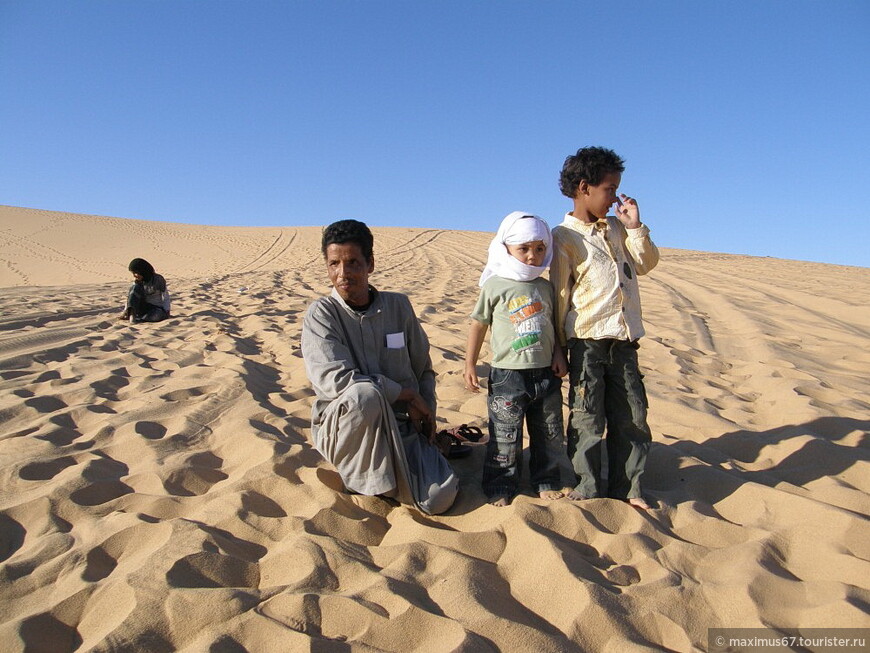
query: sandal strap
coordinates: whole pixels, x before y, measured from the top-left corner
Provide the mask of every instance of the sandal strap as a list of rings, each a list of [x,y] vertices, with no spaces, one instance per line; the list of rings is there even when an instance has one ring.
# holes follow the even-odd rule
[[[464,442],[472,442],[476,443],[483,439],[484,435],[480,427],[466,424],[463,424],[448,430],[448,432],[459,441]]]

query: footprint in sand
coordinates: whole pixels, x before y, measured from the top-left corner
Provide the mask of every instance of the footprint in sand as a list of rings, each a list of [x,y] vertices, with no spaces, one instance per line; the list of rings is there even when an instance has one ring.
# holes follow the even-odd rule
[[[134,493],[133,489],[119,480],[130,472],[126,465],[99,452],[94,452],[101,456],[87,464],[82,473],[82,477],[92,483],[70,493],[70,499],[75,503],[81,506],[95,506],[104,504],[127,494]]]
[[[107,577],[120,565],[127,569],[137,567],[143,560],[163,547],[171,537],[172,529],[168,524],[162,524],[154,528],[138,522],[136,525],[120,530],[89,551],[86,557],[86,566],[82,574],[82,579],[89,582],[96,582]]]
[[[171,391],[160,396],[161,399],[171,402],[183,401],[188,399],[211,394],[217,392],[220,387],[212,385],[199,386],[187,388]]]
[[[246,588],[258,588],[260,581],[260,568],[256,563],[247,561],[230,555],[226,555],[216,552],[205,551],[187,556],[178,560],[166,574],[167,580],[171,587],[186,588],[219,588],[223,587]]]
[[[20,626],[19,634],[25,645],[24,650],[57,651],[72,651],[78,649],[83,641],[81,636],[77,629],[68,625],[49,612],[44,612],[25,619]]]
[[[35,409],[41,413],[49,413],[61,410],[67,407],[67,404],[57,397],[51,396],[44,396],[40,397],[33,397],[25,401],[25,405]]]
[[[255,491],[248,491],[241,496],[242,509],[239,513],[241,517],[245,513],[252,513],[260,517],[275,518],[287,517],[287,514],[281,506],[273,500]]]
[[[210,452],[203,452],[190,457],[185,461],[185,466],[172,472],[163,483],[167,492],[176,496],[199,496],[208,492],[213,485],[228,478],[228,475],[220,470],[223,463],[223,459]]]
[[[115,558],[107,553],[102,547],[98,546],[88,552],[86,559],[86,567],[82,574],[82,580],[89,582],[96,582],[108,577],[117,566],[118,562]]]
[[[127,494],[133,493],[135,491],[124,483],[120,481],[99,481],[71,493],[70,498],[73,502],[81,506],[95,506],[107,503]]]
[[[14,519],[4,514],[0,514],[0,562],[5,561],[23,546],[27,532],[23,525]]]
[[[161,439],[166,435],[167,431],[166,427],[156,422],[146,421],[138,421],[135,426],[135,432],[144,437],[151,440],[157,440]]]
[[[130,385],[129,374],[125,368],[121,367],[110,372],[110,376],[102,380],[96,381],[90,384],[98,397],[111,401],[119,401],[120,399],[118,392],[122,389]]]
[[[69,456],[65,456],[49,461],[43,461],[30,463],[22,467],[19,471],[19,477],[24,480],[43,481],[52,479],[63,470],[69,467],[77,464],[76,460]]]

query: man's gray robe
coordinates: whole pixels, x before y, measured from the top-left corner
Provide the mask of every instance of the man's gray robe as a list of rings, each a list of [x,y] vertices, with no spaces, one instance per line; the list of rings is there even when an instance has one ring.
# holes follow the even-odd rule
[[[419,393],[435,413],[435,374],[431,364],[428,340],[406,296],[398,293],[373,291],[373,302],[363,314],[353,311],[333,289],[332,296],[317,299],[306,312],[302,330],[302,350],[307,374],[316,395],[312,411],[312,439],[319,452],[335,466],[348,489],[365,495],[388,494],[396,490],[401,498],[432,514],[447,510],[457,495],[458,480],[443,457],[411,427],[406,414],[407,406],[396,399],[404,387]]]

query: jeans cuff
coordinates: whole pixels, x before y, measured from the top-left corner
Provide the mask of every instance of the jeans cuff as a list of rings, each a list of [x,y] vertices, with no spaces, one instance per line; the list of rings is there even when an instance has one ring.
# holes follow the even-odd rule
[[[578,485],[573,488],[577,493],[581,494],[584,498],[588,499],[601,498],[598,490],[587,491],[582,485]]]
[[[488,499],[502,496],[512,498],[517,494],[517,489],[509,486],[497,486],[485,488],[484,492]]]

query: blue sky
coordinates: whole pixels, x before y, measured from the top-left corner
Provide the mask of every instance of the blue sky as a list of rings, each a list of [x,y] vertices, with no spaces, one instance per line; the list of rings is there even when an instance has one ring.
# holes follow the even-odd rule
[[[515,209],[536,212],[555,226],[571,205],[558,191],[558,174],[565,157],[585,145],[610,146],[627,160],[622,189],[638,199],[642,216],[660,246],[870,266],[870,82],[870,4],[865,0],[736,2],[399,1],[0,0],[0,204],[82,213],[216,225],[283,226],[321,225],[350,216],[376,226],[408,226],[495,231],[502,217]]]

